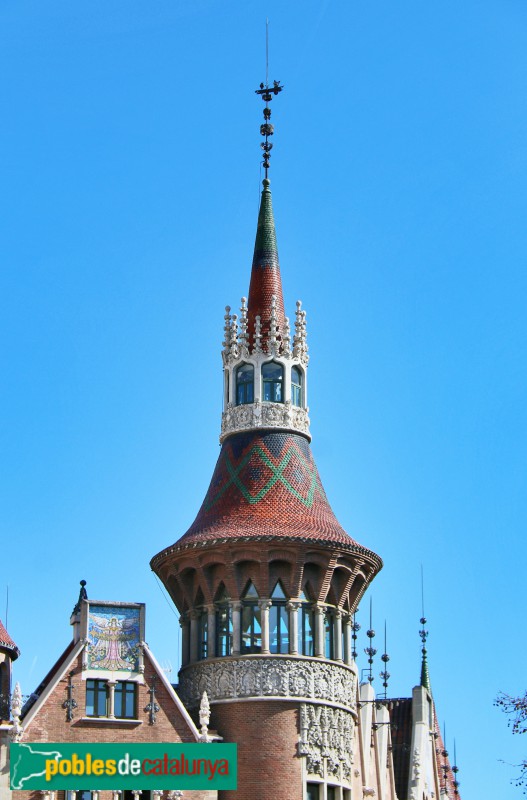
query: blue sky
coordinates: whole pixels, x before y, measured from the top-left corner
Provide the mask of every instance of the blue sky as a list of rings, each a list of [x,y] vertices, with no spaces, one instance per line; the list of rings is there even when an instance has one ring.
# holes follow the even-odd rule
[[[247,293],[258,202],[261,104],[253,92],[265,75],[265,16],[270,17],[270,75],[287,87],[272,109],[276,130],[271,176],[286,305],[291,316],[299,296],[308,312],[313,449],[325,488],[340,522],[352,536],[384,557],[385,567],[372,586],[374,625],[380,633],[387,619],[392,696],[408,696],[419,675],[420,564],[424,566],[432,687],[450,751],[456,738],[463,798],[518,797],[510,765],[526,755],[524,741],[513,739],[492,700],[500,689],[517,694],[525,689],[526,370],[527,6],[520,0],[420,2],[222,2],[217,1],[5,2],[0,6],[2,225],[1,317],[1,491],[2,597],[9,583],[9,630],[23,651],[15,675],[29,694],[70,639],[69,615],[84,577],[90,598],[147,602],[147,639],[160,661],[178,671],[178,624],[148,566],[151,557],[187,530],[203,498],[217,457],[222,385],[220,353],[224,307]]]

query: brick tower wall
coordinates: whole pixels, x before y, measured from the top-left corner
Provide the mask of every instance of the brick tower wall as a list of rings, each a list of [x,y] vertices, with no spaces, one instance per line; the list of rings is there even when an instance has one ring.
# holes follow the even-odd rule
[[[220,791],[217,796],[222,800],[302,800],[302,762],[298,755],[299,728],[298,723],[299,715],[298,708],[293,704],[280,701],[251,701],[234,703],[212,704],[211,728],[218,730],[226,741],[238,743],[238,789],[234,791]]]

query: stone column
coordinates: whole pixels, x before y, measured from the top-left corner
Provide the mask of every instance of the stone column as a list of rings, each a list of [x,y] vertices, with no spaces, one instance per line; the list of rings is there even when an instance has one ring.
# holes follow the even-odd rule
[[[289,612],[289,652],[292,656],[298,654],[298,613],[301,603],[293,601],[289,601],[286,606]]]
[[[272,604],[272,601],[268,599],[263,599],[258,602],[261,614],[261,629],[262,643],[261,650],[262,654],[270,654],[270,639],[269,616],[269,610]]]
[[[214,658],[216,654],[216,610],[214,604],[210,604],[206,606],[207,614],[207,659]]]
[[[190,662],[193,663],[198,660],[199,640],[198,623],[199,613],[195,610],[190,611]]]
[[[339,609],[337,609],[334,614],[334,651],[333,655],[335,660],[342,661],[342,611]]]
[[[108,717],[111,719],[115,719],[115,692],[116,680],[107,680],[108,694]]]
[[[185,613],[180,616],[179,624],[180,624],[182,632],[182,666],[186,666],[189,662],[190,650],[189,624],[188,615]]]
[[[233,640],[232,655],[240,655],[241,633],[241,612],[242,604],[238,600],[231,603],[232,610]]]
[[[344,662],[348,665],[352,665],[352,614],[346,614],[343,619],[344,629]]]
[[[315,615],[315,634],[314,651],[315,657],[324,657],[325,652],[324,629],[325,613],[326,609],[325,606],[316,603],[314,607]]]

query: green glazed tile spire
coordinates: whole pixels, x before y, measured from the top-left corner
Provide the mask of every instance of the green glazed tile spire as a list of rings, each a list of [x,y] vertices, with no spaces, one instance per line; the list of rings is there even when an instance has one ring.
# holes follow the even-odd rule
[[[279,265],[275,226],[270,187],[270,180],[264,179],[263,184],[264,188],[262,192],[255,243],[253,261],[253,269],[258,268],[266,268],[279,269]]]
[[[254,340],[255,324],[256,317],[260,316],[261,330],[261,346],[266,349],[270,328],[272,301],[273,295],[276,299],[275,306],[277,332],[281,337],[285,330],[285,318],[282,286],[276,238],[275,225],[270,187],[270,181],[265,177],[263,184],[254,250],[248,299],[248,327],[249,339],[251,346]]]

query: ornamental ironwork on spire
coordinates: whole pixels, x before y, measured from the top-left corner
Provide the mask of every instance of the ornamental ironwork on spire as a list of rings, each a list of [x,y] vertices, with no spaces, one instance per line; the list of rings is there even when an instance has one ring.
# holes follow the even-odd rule
[[[239,315],[231,312],[231,306],[226,307],[222,356],[224,369],[224,406],[220,442],[224,442],[231,435],[258,429],[278,429],[301,434],[310,440],[307,394],[307,368],[309,359],[307,341],[306,314],[299,300],[296,305],[293,331],[285,313],[272,200],[268,175],[271,146],[268,138],[274,134],[269,103],[283,88],[276,80],[272,86],[262,84],[257,92],[265,101],[264,122],[260,131],[265,138],[263,145],[265,175],[261,197],[252,264],[248,298],[242,297]]]

